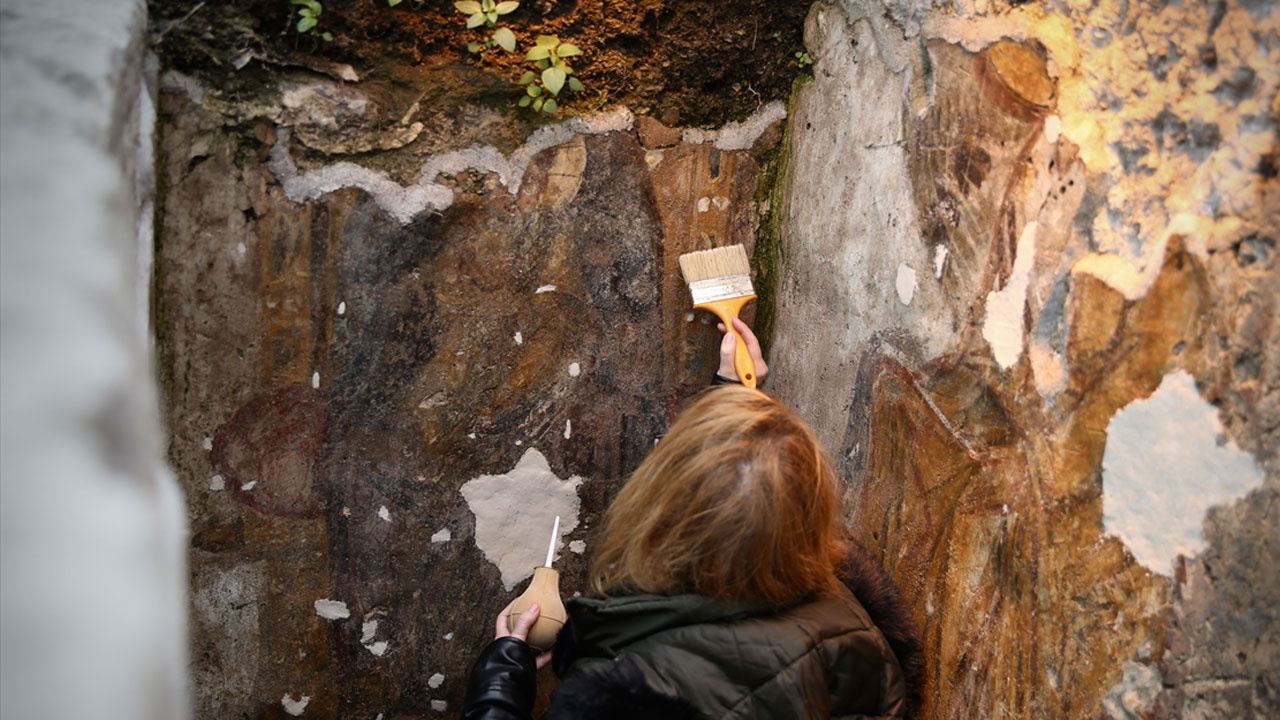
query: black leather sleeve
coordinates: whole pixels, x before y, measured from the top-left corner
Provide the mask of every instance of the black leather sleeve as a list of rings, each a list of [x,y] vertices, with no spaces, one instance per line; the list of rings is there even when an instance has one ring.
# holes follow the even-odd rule
[[[536,694],[536,665],[533,653],[524,641],[509,636],[494,640],[483,651],[473,667],[470,675],[462,720],[530,720]]]

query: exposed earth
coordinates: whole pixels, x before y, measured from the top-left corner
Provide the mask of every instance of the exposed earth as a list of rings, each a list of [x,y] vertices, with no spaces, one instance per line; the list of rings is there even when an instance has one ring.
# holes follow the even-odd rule
[[[584,51],[572,64],[586,89],[563,105],[557,116],[587,112],[618,102],[638,113],[653,115],[669,125],[716,126],[745,117],[770,100],[785,98],[795,77],[809,69],[800,33],[808,4],[755,0],[728,2],[709,0],[607,2],[603,0],[526,0],[499,21],[517,37],[517,53],[491,50],[482,57],[467,51],[467,43],[485,38],[484,28],[466,29],[467,17],[446,0],[405,0],[392,9],[385,0],[334,0],[325,3],[314,32],[330,34],[331,40],[296,30],[299,6],[283,0],[235,0],[224,3],[154,0],[150,4],[156,49],[165,68],[179,70],[232,94],[249,94],[264,80],[257,68],[273,73],[293,65],[332,72],[336,63],[350,65],[361,78],[414,84],[414,77],[453,65],[469,69],[469,100],[514,107],[522,92],[514,82],[531,66],[522,59],[539,35],[554,35]],[[527,109],[520,114],[534,122],[544,120]]]

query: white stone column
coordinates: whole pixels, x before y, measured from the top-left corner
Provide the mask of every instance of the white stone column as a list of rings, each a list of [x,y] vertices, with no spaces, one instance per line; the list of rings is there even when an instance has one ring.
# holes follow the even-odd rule
[[[147,15],[142,0],[4,0],[0,10],[0,662],[0,716],[18,719],[180,720],[190,715],[187,685],[185,514],[176,484],[164,463],[145,302],[150,273],[149,244],[138,228],[150,228],[151,137],[155,114],[143,75]]]

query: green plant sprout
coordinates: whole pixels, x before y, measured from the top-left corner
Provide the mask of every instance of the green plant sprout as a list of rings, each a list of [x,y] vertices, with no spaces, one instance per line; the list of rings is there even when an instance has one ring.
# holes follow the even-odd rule
[[[473,53],[480,53],[498,46],[508,52],[515,52],[516,40],[512,31],[508,28],[497,24],[499,17],[510,13],[519,7],[519,2],[512,0],[497,2],[493,0],[461,0],[453,4],[457,11],[467,15],[466,28],[471,29],[483,25],[492,30],[485,38],[483,43],[474,41],[467,44],[467,49]]]
[[[797,61],[798,66],[802,69],[813,64],[813,58],[807,51],[797,51],[794,55]]]
[[[296,26],[297,32],[310,35],[311,37],[328,41],[332,41],[332,34],[326,31],[322,32],[317,28],[319,16],[323,13],[323,5],[316,0],[291,0],[291,5],[300,6],[298,10],[299,19]]]
[[[534,63],[541,72],[527,71],[518,79],[518,84],[526,87],[526,93],[517,104],[521,107],[531,107],[536,111],[555,113],[558,108],[557,98],[566,85],[572,92],[582,92],[585,88],[577,78],[572,77],[574,71],[565,58],[581,55],[583,51],[569,43],[561,43],[557,36],[542,35],[538,37],[534,48],[526,54],[525,60]]]

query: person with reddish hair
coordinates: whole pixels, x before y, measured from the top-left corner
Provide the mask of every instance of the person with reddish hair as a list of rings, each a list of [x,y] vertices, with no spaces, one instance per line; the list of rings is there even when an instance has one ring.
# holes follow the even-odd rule
[[[919,642],[891,584],[877,564],[853,547],[845,530],[838,479],[813,430],[795,412],[760,391],[738,386],[732,359],[736,339],[729,333],[721,344],[720,384],[699,394],[640,465],[608,509],[590,579],[594,595],[568,601],[569,618],[552,651],[536,656],[524,640],[537,616],[536,605],[522,615],[514,630],[507,630],[508,605],[497,618],[494,638],[472,670],[463,720],[526,720],[532,716],[536,670],[550,661],[561,680],[543,720],[758,718],[896,718],[909,716],[918,701]],[[762,378],[768,373],[755,337],[745,325],[735,321]]]

